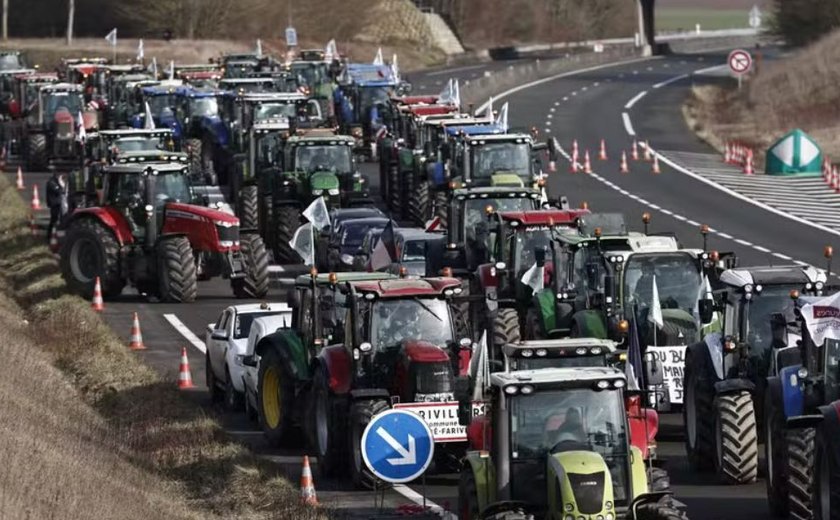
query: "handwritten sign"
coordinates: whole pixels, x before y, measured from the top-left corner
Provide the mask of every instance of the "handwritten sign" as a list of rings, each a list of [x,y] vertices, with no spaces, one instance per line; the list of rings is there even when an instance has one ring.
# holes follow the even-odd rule
[[[664,385],[668,392],[668,398],[671,404],[681,404],[683,401],[683,385],[685,361],[685,354],[686,346],[648,346],[647,351],[648,355],[653,354],[661,361],[663,367]]]

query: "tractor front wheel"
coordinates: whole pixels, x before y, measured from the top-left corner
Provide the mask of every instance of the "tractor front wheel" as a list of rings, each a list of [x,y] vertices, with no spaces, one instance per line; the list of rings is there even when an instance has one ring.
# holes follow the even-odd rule
[[[240,229],[260,229],[259,214],[258,187],[254,185],[248,185],[241,188],[238,193],[236,203],[236,213],[240,220]]]
[[[281,264],[295,264],[301,262],[301,258],[289,243],[300,224],[300,210],[297,206],[283,205],[275,208],[273,212],[273,221],[272,225],[274,236],[273,250],[275,261]]]
[[[815,450],[815,428],[802,428],[800,429],[788,429],[785,433],[787,448],[787,458],[789,518],[796,520],[810,520],[814,518],[813,511],[812,497],[814,488],[815,462],[814,454]]]
[[[414,190],[409,193],[407,203],[409,220],[419,226],[424,226],[426,221],[429,217],[430,191],[430,186],[428,182],[420,181],[416,185]]]
[[[744,391],[734,393],[719,395],[715,401],[716,437],[716,471],[723,481],[729,484],[745,484],[755,482],[757,478],[758,460],[758,439],[754,409],[751,393]]]
[[[88,299],[93,296],[96,276],[100,278],[103,296],[107,298],[119,295],[126,284],[120,273],[119,245],[113,233],[99,222],[91,219],[81,219],[73,222],[68,229],[60,250],[60,266],[63,277],[72,292]]]
[[[195,179],[200,179],[203,173],[202,156],[202,143],[201,139],[187,139],[184,147],[187,152],[191,176]]]
[[[462,470],[460,475],[458,493],[458,518],[461,520],[475,520],[479,518],[480,510],[476,482],[470,465],[466,464]]]
[[[765,394],[764,407],[765,445],[766,477],[766,489],[771,512],[777,517],[784,518],[788,516],[789,508],[789,498],[787,467],[787,447],[784,433],[785,429],[785,423],[782,411],[775,403],[771,392],[769,390]]]
[[[327,477],[333,477],[340,476],[345,466],[345,451],[343,450],[342,433],[345,429],[345,417],[346,411],[343,404],[332,393],[329,387],[328,379],[323,369],[319,368],[316,372],[313,383],[313,390],[311,404],[308,408],[310,414],[309,427],[309,444],[314,447],[318,458],[318,466],[320,474]]]
[[[278,446],[289,438],[292,428],[292,409],[294,401],[294,388],[279,354],[270,349],[261,357],[259,365],[257,402],[259,421],[267,441],[273,446]]]
[[[685,426],[685,446],[690,465],[696,470],[712,470],[715,439],[713,402],[714,404],[714,389],[708,381],[699,377],[706,368],[704,355],[693,355],[689,353],[685,362],[684,389],[683,422]]]
[[[43,171],[47,166],[47,153],[46,136],[43,134],[30,134],[27,141],[26,158],[26,162],[27,170],[32,171]]]
[[[269,286],[269,256],[261,237],[256,234],[245,234],[240,237],[240,245],[246,277],[231,279],[231,285],[236,298],[264,298],[268,292]]]
[[[446,191],[441,190],[434,193],[434,216],[440,219],[441,226],[445,228],[447,226],[448,210],[449,203]],[[420,223],[423,225],[426,223]]]
[[[165,302],[180,303],[191,302],[195,300],[197,295],[197,271],[193,251],[188,239],[184,236],[165,237],[159,242],[158,251],[158,286],[160,299]]]
[[[812,490],[812,503],[814,507],[814,519],[819,520],[840,520],[840,467],[837,463],[837,441],[832,435],[828,426],[824,423],[817,431],[815,446],[814,484]]]
[[[376,478],[363,459],[361,449],[361,443],[363,432],[372,419],[380,413],[389,409],[388,401],[381,400],[360,400],[352,404],[349,415],[350,437],[350,452],[352,456],[350,465],[352,480],[355,486],[360,489],[373,489],[376,482]]]
[[[521,338],[519,319],[518,315],[515,309],[506,308],[498,309],[493,324],[493,339],[494,359],[502,359],[502,349],[506,344],[519,342]]]

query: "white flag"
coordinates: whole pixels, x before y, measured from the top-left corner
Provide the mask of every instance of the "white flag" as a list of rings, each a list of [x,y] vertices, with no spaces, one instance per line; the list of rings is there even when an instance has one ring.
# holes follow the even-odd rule
[[[304,210],[302,214],[312,225],[316,230],[321,231],[326,227],[330,226],[330,221],[328,209],[323,196],[319,196]]]
[[[169,79],[174,81],[175,77],[175,69],[174,60],[170,60],[169,75]]]
[[[77,120],[78,126],[77,141],[84,144],[86,137],[86,133],[84,121],[83,116],[81,111],[79,111]]]
[[[522,283],[532,288],[534,292],[538,292],[544,288],[544,274],[545,270],[544,266],[539,267],[535,261],[533,266],[526,271],[521,278]]]
[[[105,38],[112,46],[116,46],[117,44],[117,28],[113,28],[106,36]]]
[[[152,113],[148,102],[145,102],[145,116],[144,129],[154,129],[155,125]]]
[[[289,243],[290,246],[300,255],[303,260],[303,264],[310,266],[314,265],[314,249],[313,230],[311,222],[298,227]]]
[[[140,39],[138,44],[137,55],[137,60],[139,61],[143,60],[145,56],[144,51],[144,43],[143,39]]]
[[[469,371],[469,375],[474,383],[472,401],[480,401],[484,399],[486,389],[489,385],[489,357],[487,337],[486,329],[482,334],[480,341],[473,351],[470,363]]]
[[[662,329],[664,326],[664,322],[659,297],[658,288],[656,283],[655,274],[652,279],[652,298],[648,320],[652,323],[656,325],[658,329]]]
[[[803,306],[801,312],[812,339],[815,345],[820,346],[828,339],[840,340],[840,291],[834,294]]]
[[[460,107],[461,103],[459,82],[456,78],[453,82],[453,98],[451,104],[456,105],[454,106]]]
[[[327,44],[325,48],[325,61],[331,61],[338,58],[339,56],[336,43],[334,39],[331,39]]]
[[[484,117],[488,118],[492,120],[494,116],[493,102],[493,98],[492,95],[489,99],[486,111],[485,112]]]
[[[153,78],[156,80],[158,76],[158,67],[156,57],[153,57],[152,64],[152,70]]]
[[[508,129],[508,107],[509,105],[507,101],[501,108],[498,116],[495,122],[496,125],[500,127],[506,132]]]
[[[394,54],[392,59],[391,66],[392,73],[394,77],[395,81],[399,82],[400,78],[398,62],[397,54]]]
[[[256,42],[256,51],[255,53],[257,57],[261,58],[262,56],[262,48],[261,39],[257,39]]]
[[[541,187],[540,196],[540,207],[547,207],[549,204],[549,200],[545,187]]]
[[[382,50],[380,46],[377,51],[376,55],[373,61],[373,65],[384,65],[384,60]]]
[[[392,264],[393,260],[390,255],[384,241],[381,237],[377,241],[377,243],[371,254],[370,263],[371,270],[375,272],[387,268]]]

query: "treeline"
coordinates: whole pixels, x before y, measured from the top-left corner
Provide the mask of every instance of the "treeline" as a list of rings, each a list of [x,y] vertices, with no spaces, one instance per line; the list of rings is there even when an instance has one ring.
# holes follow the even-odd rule
[[[792,45],[800,46],[813,42],[834,29],[840,27],[840,1],[836,0],[773,0],[773,18],[771,22],[771,31]]]

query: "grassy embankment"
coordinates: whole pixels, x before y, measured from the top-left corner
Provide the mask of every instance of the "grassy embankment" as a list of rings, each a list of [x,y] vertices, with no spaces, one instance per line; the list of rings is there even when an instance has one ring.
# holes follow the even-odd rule
[[[800,128],[814,137],[829,157],[840,158],[840,91],[836,88],[840,80],[840,69],[836,65],[840,57],[840,32],[834,32],[816,43],[780,60],[763,63],[739,92],[732,80],[719,85],[694,87],[683,111],[689,125],[703,139],[721,151],[726,141],[737,140],[749,144],[757,151],[756,158],[763,161],[764,151],[777,139],[794,128]]]
[[[175,382],[163,380],[128,349],[82,299],[67,295],[53,256],[27,229],[28,209],[5,177],[0,175],[0,360],[0,503],[0,517],[20,519],[195,519],[228,518],[256,519],[281,518],[307,519],[326,516],[326,511],[299,506],[297,486],[283,479],[275,467],[254,457],[247,449],[231,441],[214,418],[188,401],[177,391]]]

